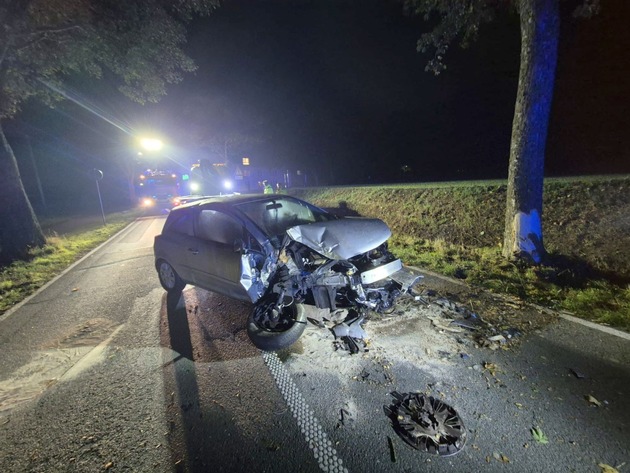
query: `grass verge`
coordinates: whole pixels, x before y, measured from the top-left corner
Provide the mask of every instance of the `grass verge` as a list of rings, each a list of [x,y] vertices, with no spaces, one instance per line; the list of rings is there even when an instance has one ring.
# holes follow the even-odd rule
[[[381,218],[391,227],[393,235],[390,241],[391,250],[406,263],[464,280],[472,285],[483,287],[494,292],[515,295],[523,300],[558,310],[567,310],[584,319],[630,331],[630,185],[630,176],[591,176],[583,177],[545,180],[543,211],[543,225],[549,258],[545,265],[532,268],[520,267],[507,261],[500,255],[505,214],[506,181],[482,181],[459,183],[412,184],[389,186],[342,187],[294,190],[292,194],[344,215],[357,215]]]
[[[500,247],[488,248],[471,248],[449,244],[442,240],[421,240],[406,236],[394,236],[390,241],[390,249],[407,264],[431,270],[454,278],[463,279],[469,284],[485,288],[493,292],[513,295],[523,300],[556,310],[566,310],[581,318],[602,324],[630,331],[630,285],[623,286],[604,279],[580,274],[579,269],[565,264],[553,264],[558,255],[550,254],[548,263],[537,267],[523,267],[508,262],[502,257]]]
[[[107,225],[97,227],[83,232],[80,222],[76,230],[65,235],[52,234],[47,236],[45,246],[30,250],[30,259],[26,261],[15,261],[10,265],[0,269],[0,314],[4,313],[16,304],[34,292],[73,263],[126,226],[138,216],[138,212],[132,211],[111,214],[107,216]],[[43,226],[47,226],[47,222],[43,222]]]

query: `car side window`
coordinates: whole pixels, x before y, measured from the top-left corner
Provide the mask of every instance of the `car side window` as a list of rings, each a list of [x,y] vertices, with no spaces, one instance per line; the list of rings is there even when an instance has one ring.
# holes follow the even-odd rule
[[[202,239],[219,243],[233,245],[235,240],[243,238],[243,226],[232,217],[221,212],[209,209],[204,209],[199,214],[197,229],[197,236]]]
[[[180,211],[175,211],[170,214],[165,226],[165,230],[171,232],[188,235],[189,236],[194,236],[193,224],[193,220],[192,213],[187,210],[178,210]]]

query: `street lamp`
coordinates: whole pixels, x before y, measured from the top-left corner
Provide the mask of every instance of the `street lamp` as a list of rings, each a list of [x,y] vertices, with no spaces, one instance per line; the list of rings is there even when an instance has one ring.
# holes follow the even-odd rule
[[[141,138],[140,140],[140,144],[142,148],[148,151],[158,151],[162,149],[163,147],[163,143],[160,139],[152,138]]]

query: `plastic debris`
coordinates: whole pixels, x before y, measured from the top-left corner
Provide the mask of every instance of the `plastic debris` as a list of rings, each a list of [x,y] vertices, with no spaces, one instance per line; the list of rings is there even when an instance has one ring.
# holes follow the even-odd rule
[[[364,316],[359,316],[346,323],[344,322],[337,324],[332,328],[333,333],[336,338],[346,337],[350,337],[358,339],[366,339],[367,335],[361,326],[364,321]]]
[[[477,324],[473,322],[473,323],[467,320],[458,319],[456,320],[452,320],[449,324],[454,325],[470,330],[478,330]]]
[[[500,334],[494,336],[488,337],[488,340],[492,342],[498,342],[502,344],[507,343],[507,339],[502,335]]]
[[[356,354],[362,349],[366,349],[366,343],[367,335],[361,326],[364,322],[365,317],[362,314],[346,321],[337,324],[330,329],[336,338],[335,349],[342,349],[348,351],[352,354]]]
[[[505,330],[502,332],[505,336],[505,337],[509,339],[518,337],[522,334],[518,330],[514,328],[512,328]]]
[[[586,377],[586,375],[574,369],[570,369],[570,371],[576,378],[581,379],[585,379]]]
[[[414,299],[416,302],[420,302],[426,305],[430,304],[429,303],[428,301],[421,296],[417,295],[414,298]]]
[[[347,420],[352,420],[350,414],[346,409],[342,408],[341,408],[339,412],[339,420],[337,426],[337,428],[341,427],[346,425]]]

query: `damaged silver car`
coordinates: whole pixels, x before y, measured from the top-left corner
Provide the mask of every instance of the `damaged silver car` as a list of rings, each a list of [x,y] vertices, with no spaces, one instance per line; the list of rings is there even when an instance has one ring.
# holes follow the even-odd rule
[[[392,232],[382,220],[367,218],[339,218],[326,211],[301,200],[285,195],[239,195],[208,198],[175,208],[170,212],[161,234],[155,237],[154,250],[156,267],[161,284],[168,292],[181,292],[187,283],[254,304],[247,326],[248,335],[255,346],[265,350],[279,350],[292,344],[301,336],[307,323],[304,304],[331,311],[346,308],[360,313],[368,309],[381,312],[392,308],[397,298],[417,280],[387,249],[387,241]]]

